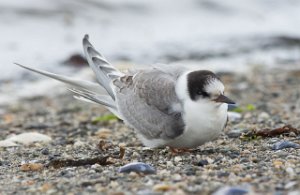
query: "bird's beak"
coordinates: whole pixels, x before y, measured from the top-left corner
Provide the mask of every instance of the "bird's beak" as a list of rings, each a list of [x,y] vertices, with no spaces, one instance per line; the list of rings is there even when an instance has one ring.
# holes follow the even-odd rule
[[[223,95],[221,95],[213,101],[223,103],[231,104],[235,104],[235,102],[227,97]]]

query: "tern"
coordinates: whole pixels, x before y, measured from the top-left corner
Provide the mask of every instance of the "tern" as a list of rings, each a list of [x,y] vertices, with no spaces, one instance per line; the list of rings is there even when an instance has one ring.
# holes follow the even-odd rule
[[[70,90],[74,93],[76,98],[85,101],[96,103],[104,106],[122,120],[130,127],[136,130],[138,137],[145,146],[153,148],[168,146],[172,148],[183,149],[191,149],[217,138],[225,127],[227,121],[227,117],[228,104],[234,104],[233,101],[224,95],[224,85],[218,77],[212,72],[208,70],[191,70],[187,68],[163,65],[157,65],[150,68],[132,70],[128,73],[124,73],[118,70],[105,59],[93,46],[89,41],[89,36],[85,35],[83,39],[83,44],[84,52],[90,67],[96,75],[97,83],[76,79],[69,77],[48,72],[19,64],[16,64],[24,68],[66,83],[71,86]]]

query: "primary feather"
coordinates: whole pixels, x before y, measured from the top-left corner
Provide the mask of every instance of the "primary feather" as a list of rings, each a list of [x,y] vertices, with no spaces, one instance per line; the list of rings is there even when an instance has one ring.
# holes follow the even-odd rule
[[[83,49],[89,65],[94,72],[98,81],[106,90],[113,100],[114,98],[115,100],[115,95],[112,88],[111,87],[111,83],[113,79],[116,79],[122,76],[124,76],[124,74],[119,71],[110,64],[100,53],[95,50],[93,46],[89,41],[89,36],[85,35],[83,39]]]

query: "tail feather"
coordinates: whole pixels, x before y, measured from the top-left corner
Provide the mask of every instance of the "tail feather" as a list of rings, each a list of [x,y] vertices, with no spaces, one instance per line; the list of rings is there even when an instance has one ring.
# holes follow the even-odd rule
[[[110,64],[100,53],[95,50],[93,46],[89,41],[89,36],[85,35],[83,39],[83,44],[84,52],[90,67],[91,67],[95,74],[98,81],[106,90],[114,101],[115,97],[112,87],[111,89],[111,81],[116,78],[123,76],[125,75],[119,71]]]
[[[83,80],[77,79],[70,77],[65,76],[52,73],[42,70],[37,69],[23,65],[16,63],[15,64],[17,65],[28,70],[41,74],[45,76],[49,77],[67,84],[72,86],[76,88],[80,88],[88,90],[98,94],[107,94],[106,90],[97,83],[92,82]]]
[[[67,89],[69,90],[75,94],[77,94],[73,96],[75,97],[73,98],[90,103],[94,103],[103,105],[114,114],[119,118],[122,119],[121,116],[118,111],[114,104],[114,103],[110,97],[111,96],[105,95],[100,95],[94,94],[91,92],[87,92],[76,89]]]
[[[115,109],[116,109],[114,101],[107,95],[99,95],[94,93],[90,91],[84,90],[85,89],[80,90],[75,88],[69,88],[70,91],[77,95],[85,98],[96,103],[101,104],[108,107]]]
[[[61,75],[56,74],[41,70],[30,67],[16,63],[15,64],[17,65],[28,70],[35,72],[54,79],[60,81],[69,85],[72,86],[72,89],[68,89],[75,94],[76,94],[75,98],[80,100],[83,101],[95,103],[103,105],[107,108],[113,113],[119,117],[120,115],[117,110],[114,100],[108,95],[106,90],[97,83],[95,83],[88,81],[73,78]]]

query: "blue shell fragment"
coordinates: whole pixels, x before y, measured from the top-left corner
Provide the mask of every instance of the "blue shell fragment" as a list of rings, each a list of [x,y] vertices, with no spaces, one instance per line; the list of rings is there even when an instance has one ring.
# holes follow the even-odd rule
[[[296,143],[289,141],[287,141],[283,140],[285,141],[280,141],[275,143],[272,147],[273,150],[279,150],[287,148],[294,148],[299,149],[300,147],[300,145]]]
[[[148,174],[155,174],[156,172],[155,168],[154,168],[151,166],[145,163],[139,162],[132,162],[134,163],[130,163],[121,167],[120,167],[118,171],[121,173],[128,173],[132,172]]]
[[[227,186],[220,188],[220,189],[213,193],[213,195],[245,195],[249,193],[249,190],[245,187],[236,186],[234,187]]]

